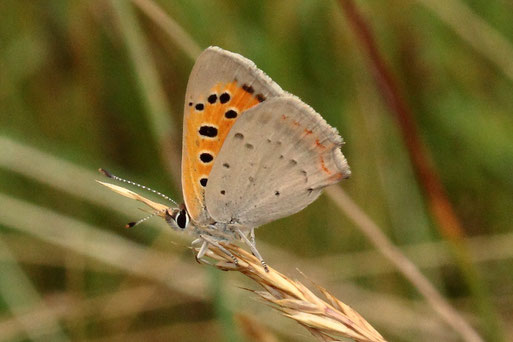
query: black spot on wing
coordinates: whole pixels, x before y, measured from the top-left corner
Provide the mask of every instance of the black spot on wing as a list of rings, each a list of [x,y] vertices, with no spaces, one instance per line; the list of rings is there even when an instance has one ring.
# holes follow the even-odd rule
[[[251,86],[246,84],[245,83],[242,87],[243,90],[250,94],[253,94],[254,92],[254,88]]]
[[[214,158],[213,155],[207,152],[204,152],[200,154],[200,159],[203,163],[207,163],[211,162]]]
[[[225,118],[229,119],[233,119],[237,117],[238,115],[238,113],[234,110],[231,109],[229,110],[225,113]]]
[[[229,93],[226,92],[222,93],[219,97],[220,102],[223,104],[224,104],[231,100],[230,99],[231,97]]]
[[[207,99],[207,101],[211,104],[212,104],[216,103],[217,99],[217,95],[215,94],[211,94]]]
[[[218,132],[218,129],[215,127],[207,125],[202,125],[199,130],[199,134],[203,136],[212,138],[217,136]]]

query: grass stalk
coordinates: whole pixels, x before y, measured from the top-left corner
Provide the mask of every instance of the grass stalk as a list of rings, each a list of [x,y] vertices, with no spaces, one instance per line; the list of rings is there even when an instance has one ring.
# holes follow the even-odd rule
[[[294,320],[312,333],[319,341],[336,341],[341,338],[349,338],[355,341],[380,342],[386,341],[364,318],[353,309],[339,300],[325,289],[316,285],[317,289],[324,298],[319,297],[305,285],[282,274],[270,266],[267,273],[257,258],[241,248],[232,244],[224,244],[223,246],[239,259],[236,265],[230,256],[212,246],[206,255],[216,261],[214,266],[223,271],[236,271],[241,273],[252,280],[264,289],[260,291],[250,290],[285,316]]]

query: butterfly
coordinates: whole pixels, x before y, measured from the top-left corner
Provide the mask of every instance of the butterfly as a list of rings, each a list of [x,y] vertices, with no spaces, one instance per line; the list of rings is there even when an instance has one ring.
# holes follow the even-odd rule
[[[343,141],[336,129],[332,127],[316,112],[297,97],[285,91],[251,61],[243,56],[215,47],[209,47],[198,57],[190,75],[185,95],[182,155],[182,185],[184,204],[158,210],[160,214],[174,230],[187,231],[197,237],[192,244],[200,246],[196,258],[200,261],[211,244],[238,260],[219,243],[242,240],[268,269],[256,247],[254,230],[261,225],[298,212],[314,201],[321,193],[322,189],[350,176],[349,166],[340,149]],[[105,171],[106,176],[125,181]]]

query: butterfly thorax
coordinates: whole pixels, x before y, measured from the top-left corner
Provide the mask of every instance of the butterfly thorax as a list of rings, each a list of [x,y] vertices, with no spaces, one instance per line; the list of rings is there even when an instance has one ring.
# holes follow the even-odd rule
[[[218,240],[223,241],[231,241],[240,239],[237,230],[239,230],[245,233],[249,232],[248,228],[239,224],[231,223],[215,222],[215,223],[204,225],[197,225],[193,223],[193,234],[197,236],[204,235],[208,235]]]
[[[191,219],[189,213],[183,204],[180,208],[171,208],[166,211],[165,219],[168,224],[175,230],[187,233],[193,236],[198,237],[204,235],[212,237],[220,241],[232,241],[238,239],[238,230],[247,233],[250,229],[247,227],[237,223],[215,222],[211,220],[203,222],[197,222]]]

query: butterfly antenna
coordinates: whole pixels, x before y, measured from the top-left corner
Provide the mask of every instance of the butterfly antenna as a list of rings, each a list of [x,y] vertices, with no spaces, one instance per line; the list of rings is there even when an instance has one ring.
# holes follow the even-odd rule
[[[180,206],[172,199],[168,196],[150,188],[146,186],[136,183],[132,181],[121,178],[113,174],[102,168],[100,168],[97,170],[105,176],[109,178],[135,186],[151,192],[171,202],[176,206]],[[140,223],[139,222],[138,220],[136,224]]]
[[[140,219],[140,220],[134,222],[130,222],[124,226],[126,227],[124,228],[131,228],[142,223],[168,209],[164,209],[162,210],[156,211],[149,215]]]

